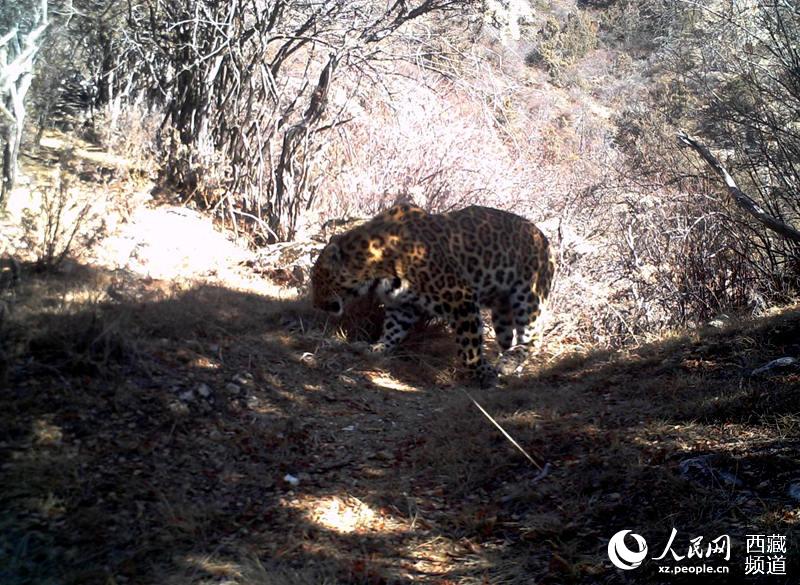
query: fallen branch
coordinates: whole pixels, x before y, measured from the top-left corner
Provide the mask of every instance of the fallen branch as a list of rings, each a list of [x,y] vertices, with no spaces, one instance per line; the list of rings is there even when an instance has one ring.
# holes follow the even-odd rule
[[[518,450],[525,456],[532,465],[538,469],[540,473],[534,479],[535,482],[547,475],[549,471],[549,463],[545,463],[544,469],[514,438],[472,397],[472,395],[463,388],[460,389],[486,417],[492,422],[511,443]]]
[[[680,144],[687,146],[695,150],[724,181],[730,194],[737,206],[755,218],[763,225],[772,231],[794,242],[800,243],[800,230],[770,215],[750,197],[739,188],[733,178],[722,165],[717,158],[712,155],[709,149],[696,138],[689,136],[685,131],[680,131],[677,135]]]

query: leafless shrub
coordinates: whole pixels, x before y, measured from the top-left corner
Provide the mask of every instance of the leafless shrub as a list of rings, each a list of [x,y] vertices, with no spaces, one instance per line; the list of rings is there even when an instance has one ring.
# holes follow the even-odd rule
[[[435,76],[416,70],[415,80],[402,77],[389,78],[386,83],[394,94],[392,99],[375,91],[370,112],[364,112],[338,131],[338,142],[330,152],[328,166],[339,171],[322,186],[318,208],[322,217],[339,217],[355,215],[372,215],[398,201],[410,201],[438,213],[471,204],[497,199],[501,181],[490,181],[491,177],[505,174],[499,169],[509,169],[513,163],[502,141],[493,130],[480,123],[482,107],[442,82],[436,83]],[[387,131],[395,139],[386,141]]]
[[[682,9],[649,1],[634,3],[647,12],[646,21],[661,27],[665,33],[650,49],[656,51],[647,72],[650,76],[646,106],[628,107],[617,120],[616,142],[629,161],[618,188],[628,215],[618,225],[614,252],[630,282],[627,296],[637,309],[644,330],[701,321],[723,311],[758,311],[769,304],[790,300],[800,289],[797,244],[770,232],[738,209],[702,160],[676,152],[675,131],[683,125],[693,128],[724,149],[720,157],[742,187],[767,214],[790,226],[800,218],[796,159],[786,154],[796,151],[800,143],[791,123],[797,112],[796,73],[789,48],[800,30],[797,12],[778,4],[773,6],[734,2],[716,7],[693,4]]]
[[[118,96],[106,105],[104,113],[104,123],[95,130],[99,141],[112,152],[121,157],[129,164],[130,170],[145,178],[156,178],[159,171],[158,165],[159,153],[153,138],[159,135],[159,129],[163,119],[163,113],[159,108],[149,108],[142,97],[128,101]]]
[[[27,209],[23,212],[22,223],[24,230],[23,241],[34,254],[36,267],[46,271],[57,269],[69,255],[75,255],[89,249],[104,232],[104,220],[93,213],[91,204],[77,199],[70,190],[66,181],[59,180],[56,185],[42,187],[36,193],[39,200],[39,210]]]
[[[337,130],[337,140],[325,159],[327,168],[338,169],[321,185],[317,208],[322,217],[372,214],[398,201],[411,201],[432,211],[445,211],[473,204],[490,205],[518,212],[540,221],[560,212],[573,190],[584,188],[602,180],[609,125],[587,105],[570,103],[521,80],[531,72],[523,63],[524,56],[483,36],[467,48],[438,33],[431,54],[452,56],[450,60],[431,69],[428,62],[389,64],[381,72],[382,83],[367,94],[370,110],[354,110],[351,122]]]
[[[630,279],[629,299],[635,306],[635,321],[640,332],[654,331],[709,319],[725,310],[755,308],[759,303],[755,274],[748,264],[745,243],[737,238],[730,222],[728,209],[720,200],[700,186],[685,193],[666,193],[673,201],[654,204],[654,199],[627,198],[629,212],[617,231],[621,236],[616,239],[614,252],[623,262],[623,269]]]
[[[668,0],[581,0],[580,4],[591,6],[601,5],[603,9],[600,15],[600,30],[608,44],[618,46],[637,58],[648,55],[661,48],[671,40],[680,37],[684,25],[695,21],[701,12],[699,5],[688,3],[680,3]]]
[[[331,131],[348,119],[348,105],[368,79],[371,63],[382,56],[382,41],[405,24],[423,16],[468,7],[468,1],[426,0],[407,5],[403,2],[388,5],[367,1],[311,4],[287,0],[271,3],[235,1],[190,3],[172,0],[136,5],[128,14],[116,67],[117,91],[142,92],[153,86],[157,91],[147,94],[151,104],[160,104],[172,130],[161,135],[161,145],[166,159],[165,176],[175,186],[229,218],[234,228],[251,226],[261,241],[292,239],[298,230],[298,220],[313,203],[322,177],[318,163]],[[356,78],[349,91],[336,93],[338,77]]]

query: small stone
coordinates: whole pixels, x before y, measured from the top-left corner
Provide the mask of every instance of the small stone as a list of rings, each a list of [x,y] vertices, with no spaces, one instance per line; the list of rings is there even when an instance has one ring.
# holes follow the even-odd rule
[[[800,502],[800,480],[791,482],[788,487],[788,493],[790,497],[796,501]]]
[[[189,402],[193,400],[194,398],[194,392],[191,390],[187,390],[182,392],[178,395],[179,399],[185,402]]]
[[[708,322],[708,326],[714,328],[721,329],[727,326],[730,322],[730,316],[723,314],[718,316],[714,319]]]
[[[246,373],[241,373],[234,375],[231,381],[237,385],[246,387],[252,384],[253,380],[253,375],[248,372],[244,372]]]
[[[212,392],[211,388],[206,384],[202,383],[198,386],[197,391],[200,396],[204,398],[209,398],[207,397],[211,396]]]
[[[189,407],[182,402],[169,402],[169,408],[174,414],[179,415],[185,415],[189,413]]]
[[[689,458],[680,461],[679,468],[681,475],[688,480],[707,485],[716,485],[723,483],[733,487],[741,487],[744,483],[732,473],[721,469],[715,469],[712,465],[712,456],[708,455],[703,455],[695,457]]]
[[[225,387],[226,392],[232,395],[237,395],[241,391],[241,387],[239,385],[232,383],[227,383]]]
[[[797,365],[798,361],[796,358],[787,356],[788,357],[783,357],[773,360],[762,366],[752,371],[752,376],[760,376],[776,370],[780,370]]]

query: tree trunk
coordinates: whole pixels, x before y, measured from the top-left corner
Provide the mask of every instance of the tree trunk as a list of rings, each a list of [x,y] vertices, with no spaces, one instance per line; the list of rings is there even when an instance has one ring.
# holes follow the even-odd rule
[[[3,145],[2,182],[0,186],[0,207],[3,206],[7,195],[13,187],[16,176],[17,161],[22,140],[25,116],[24,100],[31,83],[35,58],[43,39],[43,34],[48,25],[47,0],[42,0],[40,8],[36,11],[33,28],[24,36],[15,28],[0,37],[0,106],[0,115],[6,119],[2,132]]]

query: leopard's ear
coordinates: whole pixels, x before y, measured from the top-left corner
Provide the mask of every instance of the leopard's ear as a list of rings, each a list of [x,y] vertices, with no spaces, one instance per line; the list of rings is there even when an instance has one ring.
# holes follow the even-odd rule
[[[342,250],[340,244],[340,236],[333,236],[330,241],[326,248],[326,253],[333,264],[341,264],[343,256]]]
[[[332,244],[330,253],[331,255],[331,260],[335,263],[341,263],[342,259],[342,252],[340,246],[337,244]]]

